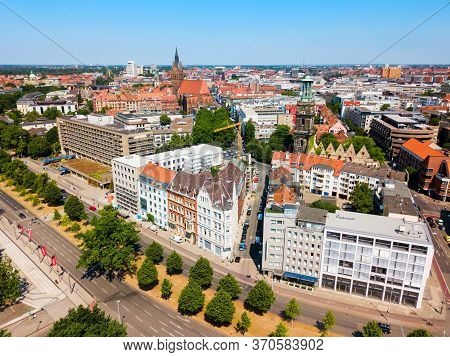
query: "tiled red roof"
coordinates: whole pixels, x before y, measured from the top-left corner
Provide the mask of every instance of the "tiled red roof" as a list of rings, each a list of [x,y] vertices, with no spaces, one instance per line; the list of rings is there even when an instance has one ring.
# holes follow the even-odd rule
[[[445,157],[445,155],[440,151],[434,149],[430,147],[431,142],[430,141],[424,142],[419,141],[413,138],[405,142],[402,146],[404,148],[410,152],[421,158],[423,160],[430,156]]]
[[[176,171],[171,170],[152,163],[148,163],[145,167],[142,173],[142,175],[144,175],[154,179],[159,182],[166,183],[170,183],[175,176],[176,175]]]
[[[178,94],[181,95],[189,94],[194,95],[209,95],[210,93],[206,81],[202,80],[183,80],[178,91]]]

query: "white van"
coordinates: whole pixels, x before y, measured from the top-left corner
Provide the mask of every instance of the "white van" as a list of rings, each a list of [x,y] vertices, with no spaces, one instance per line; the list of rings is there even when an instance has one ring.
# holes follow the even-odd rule
[[[157,230],[157,226],[154,224],[151,225],[147,228],[151,231],[156,232]]]
[[[183,241],[183,239],[179,236],[176,235],[176,236],[171,237],[171,240],[177,243],[182,243]]]

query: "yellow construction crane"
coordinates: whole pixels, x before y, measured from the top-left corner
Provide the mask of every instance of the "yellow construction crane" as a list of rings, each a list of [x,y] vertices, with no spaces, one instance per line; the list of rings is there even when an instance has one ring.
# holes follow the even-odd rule
[[[237,157],[239,160],[242,154],[242,143],[241,126],[241,122],[239,122],[237,123],[228,125],[224,127],[220,128],[214,130],[214,133],[222,131],[236,127],[237,129],[237,133],[236,137],[237,143]]]

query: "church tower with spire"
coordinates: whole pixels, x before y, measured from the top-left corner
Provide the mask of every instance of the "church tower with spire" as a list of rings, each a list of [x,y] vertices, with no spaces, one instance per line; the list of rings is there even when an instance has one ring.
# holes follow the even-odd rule
[[[172,84],[175,94],[177,94],[179,88],[184,78],[184,74],[182,64],[179,59],[177,48],[176,49],[174,59],[170,73],[170,80]]]

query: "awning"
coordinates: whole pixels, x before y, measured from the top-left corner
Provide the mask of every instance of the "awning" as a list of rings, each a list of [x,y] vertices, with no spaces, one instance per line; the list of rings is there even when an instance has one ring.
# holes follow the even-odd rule
[[[282,278],[295,279],[308,282],[314,283],[318,281],[318,278],[301,274],[289,272],[284,272]]]

